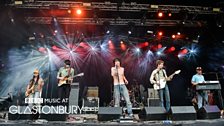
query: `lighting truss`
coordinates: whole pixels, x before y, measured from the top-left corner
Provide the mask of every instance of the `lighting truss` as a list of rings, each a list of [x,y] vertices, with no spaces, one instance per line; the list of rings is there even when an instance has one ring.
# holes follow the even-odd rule
[[[164,20],[150,19],[146,19],[146,20],[143,25],[142,21],[141,23],[141,19],[126,19],[116,18],[118,19],[112,18],[98,18],[97,21],[93,18],[80,18],[62,17],[57,17],[57,21],[61,24],[81,24],[98,25],[103,25],[104,22],[110,22],[110,25],[127,25],[131,22],[135,24],[135,26],[153,26],[157,25],[162,26],[175,26],[182,23],[180,20]],[[51,24],[52,20],[52,17],[26,17],[25,20],[29,23],[46,24]],[[202,26],[207,23],[205,22],[203,22],[186,20],[184,26],[187,27],[198,27]]]
[[[30,1],[19,4],[10,4],[10,6],[14,6],[14,7],[18,8],[41,9],[52,9],[52,7],[54,7],[58,9],[63,9],[76,8],[80,7],[85,10],[91,10],[96,8],[100,10],[107,11],[123,11],[136,12],[144,10],[150,12],[157,12],[158,10],[165,11],[169,11],[172,13],[179,13],[179,11],[184,10],[188,11],[188,13],[208,14],[212,14],[223,13],[223,12],[219,7],[218,10],[220,11],[213,11],[215,10],[211,7],[193,6],[169,5],[158,5],[142,4],[138,4],[134,2],[128,3],[122,3],[102,2],[91,2],[87,3],[83,2],[61,1],[33,1],[29,2]]]

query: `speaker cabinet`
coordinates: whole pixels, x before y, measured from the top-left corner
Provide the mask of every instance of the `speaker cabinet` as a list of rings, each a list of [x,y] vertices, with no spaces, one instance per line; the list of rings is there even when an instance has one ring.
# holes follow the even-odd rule
[[[113,120],[120,119],[120,117],[122,114],[122,108],[120,107],[99,107],[98,114],[98,120],[101,121],[108,121]]]
[[[220,110],[217,105],[208,106],[210,105],[206,106],[204,106],[198,110],[197,115],[198,119],[215,119],[220,118]]]
[[[196,120],[197,116],[195,108],[192,106],[175,106],[171,107],[172,116],[172,120]]]
[[[44,113],[41,113],[40,119],[45,119],[49,121],[66,121],[66,119],[68,115],[69,114],[58,113],[60,112],[56,110],[58,106],[48,106],[50,107],[46,107],[42,108],[42,112]],[[51,108],[55,107],[54,108],[54,109]]]
[[[78,106],[79,92],[79,83],[72,83],[71,85],[71,89],[69,99],[69,105],[72,106],[73,105],[74,106]]]
[[[145,107],[139,114],[139,118],[142,120],[166,120],[167,116],[166,111],[164,107]]]
[[[19,108],[8,110],[10,111],[14,111],[12,112],[16,111],[16,113],[13,113],[13,114],[9,112],[8,115],[8,120],[27,120],[31,119],[31,113],[32,115],[31,111],[26,111],[26,107],[27,107],[29,106],[20,106],[20,109],[17,109]],[[31,107],[28,108],[32,109],[31,108]]]

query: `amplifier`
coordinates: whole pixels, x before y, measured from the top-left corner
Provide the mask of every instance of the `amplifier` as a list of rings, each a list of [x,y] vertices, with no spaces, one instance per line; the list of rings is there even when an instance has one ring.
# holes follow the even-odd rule
[[[99,98],[97,97],[88,97],[83,99],[82,107],[82,111],[87,112],[97,112],[99,108]]]

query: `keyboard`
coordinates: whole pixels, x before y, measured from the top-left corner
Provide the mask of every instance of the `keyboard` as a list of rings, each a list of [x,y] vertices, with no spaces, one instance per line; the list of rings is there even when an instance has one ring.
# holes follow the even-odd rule
[[[221,86],[219,82],[220,81],[205,81],[204,83],[200,83],[197,85],[196,86],[196,90],[221,90]]]

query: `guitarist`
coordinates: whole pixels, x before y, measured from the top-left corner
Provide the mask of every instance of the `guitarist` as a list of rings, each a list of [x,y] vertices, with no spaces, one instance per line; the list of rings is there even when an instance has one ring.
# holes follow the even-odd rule
[[[70,67],[71,61],[69,60],[65,60],[64,63],[64,67],[61,67],[58,72],[57,77],[58,81],[59,79],[58,88],[58,96],[61,100],[61,104],[62,102],[62,100],[66,100],[67,101],[67,105],[64,101],[63,104],[65,103],[67,106],[68,108],[68,101],[70,93],[71,87],[71,85],[70,85],[73,81],[74,73],[74,69]]]
[[[157,60],[156,63],[157,68],[154,70],[153,71],[150,77],[150,80],[151,84],[155,84],[159,86],[160,86],[160,84],[159,80],[164,79],[167,81],[170,81],[173,77],[174,76],[167,77],[166,70],[165,72],[164,65],[164,61],[162,60]],[[164,106],[164,97],[163,97],[165,94],[166,107],[165,107],[167,112],[171,111],[170,110],[170,98],[169,89],[167,85],[167,83],[164,88],[160,89],[158,89],[159,94],[160,98],[160,103],[163,108]]]
[[[42,88],[44,84],[44,82],[42,78],[40,77],[39,72],[38,70],[35,70],[33,74],[33,78],[31,79],[29,84],[27,85],[26,94],[25,92],[26,97],[30,98],[31,99],[32,97],[32,103],[29,104],[29,106],[34,107],[41,106],[40,103],[35,103],[35,99],[37,98],[41,98]],[[37,114],[32,114],[31,117],[32,121],[34,119],[38,119],[39,117],[39,112],[35,113]],[[32,109],[31,111],[33,112],[37,112],[36,111]]]
[[[40,77],[39,72],[38,70],[35,70],[33,74],[33,78],[31,79],[29,84],[27,86],[26,93],[26,97],[31,98],[40,98],[41,96],[42,90],[42,86],[43,88],[44,83],[43,79]]]

